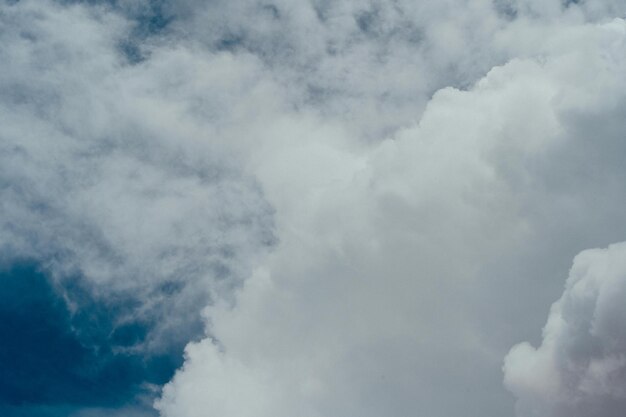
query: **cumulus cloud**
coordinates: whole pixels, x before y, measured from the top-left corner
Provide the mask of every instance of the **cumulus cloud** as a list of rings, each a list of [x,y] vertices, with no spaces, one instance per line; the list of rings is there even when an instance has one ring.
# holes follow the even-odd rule
[[[519,344],[512,349],[506,358],[504,368],[506,385],[517,397],[518,416],[622,416],[626,400],[626,340],[624,332],[624,321],[626,317],[623,300],[626,294],[625,269],[626,243],[618,243],[603,249],[593,249],[582,252],[575,259],[562,297],[552,306],[543,334],[543,341],[536,350],[528,343]]]
[[[171,30],[179,36],[193,39],[214,50],[246,51],[255,54],[290,87],[290,94],[300,105],[322,113],[326,122],[340,120],[356,134],[370,140],[379,140],[391,131],[416,120],[433,92],[446,85],[468,86],[495,64],[506,61],[506,52],[491,47],[494,34],[504,23],[489,1],[478,1],[471,4],[457,0],[448,2],[374,1],[363,2],[351,1],[334,2],[322,1],[289,2],[233,1],[200,2],[190,0],[177,2],[180,7],[172,9],[182,18],[172,22]]]
[[[188,341],[184,363],[155,405],[163,417],[404,416],[511,415],[514,402],[502,385],[501,361],[513,343],[535,337],[551,301],[557,297],[571,256],[583,249],[622,240],[626,232],[621,208],[626,201],[623,133],[626,129],[625,34],[623,1],[572,2],[523,0],[326,2],[195,1],[39,2],[6,2],[0,13],[0,255],[5,266],[27,258],[46,274],[57,296],[62,297],[72,337],[87,348],[98,348],[89,331],[90,308],[104,305],[107,348],[124,355],[175,354]],[[593,366],[595,382],[622,366],[618,356]],[[525,402],[524,383],[507,369],[507,385]],[[99,415],[113,410],[70,410],[59,414]],[[544,359],[543,373],[559,373]],[[127,329],[130,343],[116,341]],[[146,334],[135,340],[134,325]]]
[[[560,257],[572,250],[565,236],[555,239],[553,233],[584,234],[596,227],[614,227],[618,214],[610,220],[596,216],[600,209],[588,199],[599,191],[597,187],[624,174],[607,153],[610,143],[623,149],[604,120],[617,120],[624,102],[623,71],[624,22],[588,23],[581,12],[568,12],[552,23],[521,18],[501,33],[498,39],[518,58],[492,70],[467,91],[449,88],[437,92],[428,104],[418,124],[399,130],[391,137],[369,147],[355,142],[349,132],[331,130],[294,121],[271,130],[265,136],[266,148],[255,157],[254,166],[268,198],[276,208],[277,233],[281,240],[275,250],[238,293],[236,305],[214,305],[205,310],[211,338],[188,345],[186,364],[167,387],[157,407],[164,416],[196,417],[214,413],[224,416],[364,416],[421,414],[433,416],[507,414],[508,397],[500,387],[499,363],[506,350],[502,343],[516,332],[502,330],[517,298],[524,297],[523,314],[528,315],[528,305],[538,302],[528,280],[519,282],[525,272],[534,272],[534,265],[521,265],[524,256],[542,260],[542,269],[559,268]],[[603,167],[595,178],[586,179],[586,167],[577,168],[592,125],[603,143],[592,168]],[[601,197],[623,201],[623,193],[607,183]],[[534,251],[549,239],[554,247],[548,259],[543,259]],[[579,239],[578,244],[609,237],[611,232]]]

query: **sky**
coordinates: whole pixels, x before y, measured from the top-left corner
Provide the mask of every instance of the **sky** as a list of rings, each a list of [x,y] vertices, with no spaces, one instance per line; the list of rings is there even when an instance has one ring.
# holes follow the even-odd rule
[[[626,401],[626,12],[625,0],[169,0],[0,0],[0,416],[16,417],[623,417]]]

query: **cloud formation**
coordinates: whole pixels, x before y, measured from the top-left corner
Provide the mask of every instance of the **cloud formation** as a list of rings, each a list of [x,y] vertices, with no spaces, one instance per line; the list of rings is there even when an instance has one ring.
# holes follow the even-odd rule
[[[193,92],[201,83],[230,93],[232,85],[213,86],[211,78],[226,73],[229,67],[229,57],[214,58],[210,53],[195,57],[185,48],[163,47],[144,64],[130,62],[123,45],[133,34],[133,23],[104,5],[87,6],[25,1],[2,5],[0,40],[0,92],[0,258],[4,270],[25,262],[36,266],[55,292],[45,303],[64,303],[70,318],[59,315],[51,326],[80,352],[107,351],[84,360],[94,366],[94,376],[53,380],[41,389],[41,397],[23,398],[7,387],[5,400],[12,402],[110,405],[110,398],[102,391],[96,399],[81,394],[81,383],[98,383],[102,370],[117,361],[132,369],[128,357],[151,370],[157,358],[167,358],[161,371],[168,375],[178,363],[185,343],[203,334],[200,311],[214,297],[226,297],[249,273],[250,265],[274,243],[272,209],[265,201],[256,180],[238,168],[237,157],[216,141],[210,141],[220,109],[208,95],[198,101]],[[32,366],[29,355],[52,355],[18,341],[30,335],[34,320],[30,320],[5,344],[15,354],[24,352],[24,358],[5,357],[22,372]],[[125,399],[141,380],[111,388]],[[2,274],[3,285],[13,289],[15,280],[29,280],[14,274]],[[166,382],[139,370],[130,377],[161,383]],[[18,303],[13,311],[6,311],[10,322],[21,316],[25,304]],[[70,368],[59,372],[72,373],[78,356],[61,362]],[[40,287],[34,286],[14,295],[26,299]],[[188,78],[187,93],[179,87]],[[42,371],[43,381],[55,378]],[[42,301],[36,308],[43,310],[49,307]]]
[[[2,252],[5,262],[14,258],[33,259],[47,267],[63,288],[64,281],[80,275],[87,290],[103,297],[132,294],[142,301],[139,315],[163,314],[159,330],[171,334],[197,304],[204,305],[213,291],[226,290],[247,275],[245,264],[252,261],[259,248],[273,243],[271,209],[265,202],[255,181],[236,167],[237,162],[218,144],[202,139],[212,135],[197,122],[213,109],[210,102],[194,106],[195,116],[184,109],[192,97],[187,93],[182,103],[175,98],[181,92],[175,79],[188,77],[183,71],[200,71],[189,52],[169,49],[146,64],[148,72],[129,65],[117,47],[128,33],[128,22],[104,9],[31,2],[21,2],[5,7],[1,42],[8,47],[2,49],[2,148],[0,153],[2,182]],[[166,77],[173,83],[168,90],[160,77]],[[220,71],[218,62],[212,62],[212,71]],[[194,82],[203,83],[203,78],[190,77]],[[166,303],[165,311],[155,306]]]
[[[183,365],[154,405],[162,417],[407,416],[504,416],[513,414],[513,399],[502,385],[501,361],[515,342],[536,339],[550,302],[557,297],[573,254],[624,239],[626,228],[621,208],[626,202],[623,165],[626,97],[624,1],[491,0],[329,2],[325,1],[79,1],[24,1],[3,3],[0,20],[0,258],[7,267],[26,260],[38,266],[51,290],[50,303],[60,303],[60,332],[86,349],[111,349],[113,358],[179,357],[188,341]],[[523,373],[526,361],[556,375],[562,368],[545,360],[552,348],[545,343],[536,351],[518,347],[506,358],[506,386],[519,398],[518,416],[529,417],[527,403],[536,401]],[[50,411],[50,415],[115,415],[145,410],[83,408],[76,402]],[[622,365],[612,357],[593,366],[600,380]],[[73,389],[53,397],[29,401],[40,412]],[[104,332],[89,333],[95,310],[102,312]],[[602,404],[608,393],[595,392],[588,404]],[[163,383],[140,371],[135,382]],[[133,408],[137,392],[130,388],[122,393]],[[545,401],[540,417],[558,411]]]
[[[364,416],[421,414],[433,416],[467,415],[501,415],[507,412],[508,395],[501,390],[499,368],[506,346],[521,329],[505,329],[511,309],[523,298],[519,313],[529,317],[528,306],[539,301],[525,274],[538,273],[534,265],[523,265],[523,256],[542,261],[541,270],[556,269],[573,247],[565,233],[581,236],[599,226],[607,232],[576,240],[576,245],[618,236],[610,205],[600,209],[590,196],[625,201],[618,182],[624,171],[605,153],[623,149],[620,137],[610,133],[624,131],[619,117],[624,101],[623,68],[624,22],[588,23],[579,10],[556,17],[556,22],[521,18],[501,32],[499,39],[517,58],[492,70],[467,91],[449,88],[436,92],[417,123],[374,145],[355,144],[349,133],[293,122],[278,130],[290,135],[267,133],[266,150],[255,158],[257,175],[276,210],[279,246],[239,291],[236,305],[214,305],[205,311],[211,338],[188,346],[186,364],[166,389],[157,407],[164,416],[203,417],[209,409],[222,416]],[[592,126],[602,145],[592,147],[597,154],[585,154]],[[546,259],[538,253],[548,242],[553,248]]]
[[[626,294],[625,261],[626,243],[618,243],[603,249],[593,249],[582,252],[575,259],[562,297],[552,306],[543,334],[543,341],[536,350],[528,342],[515,346],[506,357],[504,369],[506,386],[518,397],[517,408],[519,416],[589,416],[609,417],[621,415],[626,404],[626,336],[624,330],[626,315],[623,301]]]

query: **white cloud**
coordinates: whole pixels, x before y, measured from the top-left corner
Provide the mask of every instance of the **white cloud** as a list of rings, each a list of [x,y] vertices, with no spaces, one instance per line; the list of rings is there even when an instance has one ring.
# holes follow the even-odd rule
[[[548,320],[543,332],[543,340],[537,350],[527,343],[516,345],[507,356],[504,368],[506,386],[518,397],[517,408],[519,416],[584,416],[593,415],[601,417],[621,416],[626,402],[626,335],[623,324],[626,316],[623,300],[626,295],[626,263],[625,259],[626,243],[610,245],[607,249],[596,249],[584,251],[576,257],[562,297],[552,306]]]
[[[527,21],[515,24],[500,38],[521,57],[493,70],[468,92],[450,88],[439,91],[429,103],[418,125],[398,131],[397,135],[372,146],[357,143],[350,133],[296,117],[256,131],[263,145],[251,163],[277,213],[278,247],[238,293],[236,305],[209,306],[206,313],[211,338],[188,347],[186,365],[167,387],[157,406],[164,416],[197,417],[213,414],[224,416],[365,416],[422,414],[431,416],[470,415],[500,415],[507,412],[508,397],[500,388],[499,366],[506,348],[502,345],[516,330],[500,331],[495,338],[480,311],[489,303],[490,323],[505,327],[509,303],[522,296],[527,304],[536,296],[531,288],[499,294],[499,286],[520,288],[519,280],[535,266],[518,264],[511,252],[529,253],[552,236],[555,254],[571,251],[566,235],[556,239],[552,234],[571,228],[581,234],[603,222],[592,215],[586,220],[564,210],[570,203],[584,214],[599,212],[588,200],[598,183],[613,177],[609,172],[572,189],[551,176],[553,167],[566,169],[574,186],[580,173],[569,169],[579,155],[566,153],[586,140],[585,124],[579,125],[572,116],[582,114],[599,124],[604,112],[615,119],[624,100],[622,52],[624,21],[599,25],[565,17],[558,26]],[[523,41],[537,37],[544,40],[532,50]],[[554,255],[541,266],[553,269],[560,260]],[[604,153],[596,162],[609,168],[610,160]],[[583,42],[576,44],[566,41],[563,32]],[[622,193],[607,198],[623,201]],[[613,140],[607,132],[602,133],[607,142]]]
[[[3,93],[0,102],[1,239],[2,257],[7,263],[16,258],[34,259],[47,267],[64,287],[64,278],[82,275],[82,284],[97,298],[130,296],[141,300],[142,306],[130,318],[160,323],[152,339],[158,345],[173,337],[190,337],[185,327],[199,319],[199,312],[213,294],[228,294],[248,274],[251,263],[272,244],[272,208],[265,202],[257,182],[238,167],[237,158],[224,145],[212,140],[229,115],[223,106],[246,107],[235,88],[248,89],[258,72],[253,59],[234,62],[228,54],[194,53],[187,48],[162,46],[145,64],[128,65],[117,46],[128,35],[130,23],[103,7],[59,6],[53,2],[22,2],[6,7],[0,17],[7,29],[0,33],[2,45],[0,85]]]
[[[608,20],[619,13],[620,2],[588,2],[566,8],[559,2],[500,2],[499,13],[490,1],[352,2],[200,2],[180,0],[164,7],[173,21],[164,31],[136,40],[145,59],[131,65],[118,46],[132,36],[132,19],[146,4],[126,1],[118,8],[25,1],[6,7],[0,18],[8,30],[0,32],[0,109],[1,247],[5,258],[36,257],[60,277],[79,271],[91,290],[103,298],[130,293],[144,302],[135,314],[159,321],[153,344],[174,336],[204,306],[207,338],[188,346],[186,362],[156,405],[164,417],[407,416],[505,415],[512,412],[512,399],[502,386],[501,360],[514,341],[531,338],[559,290],[562,273],[572,255],[585,248],[623,239],[624,170],[622,166],[625,98],[624,20]],[[589,392],[608,389],[605,378],[623,365],[621,356],[591,363],[582,385]],[[547,384],[560,369],[524,346],[509,356],[507,367],[534,355],[538,374]],[[186,287],[175,296],[162,289],[173,284]],[[535,377],[517,373],[515,385]],[[545,387],[561,393],[559,384]]]

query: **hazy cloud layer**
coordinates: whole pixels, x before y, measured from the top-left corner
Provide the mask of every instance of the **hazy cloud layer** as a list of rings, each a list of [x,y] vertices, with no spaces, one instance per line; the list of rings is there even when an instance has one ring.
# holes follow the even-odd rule
[[[50,334],[80,350],[110,352],[89,360],[104,370],[112,359],[143,363],[157,357],[178,358],[187,341],[185,362],[155,404],[162,417],[478,416],[512,416],[514,399],[502,383],[502,362],[505,355],[505,385],[518,399],[518,417],[573,415],[568,410],[611,416],[621,402],[620,303],[607,300],[605,322],[589,312],[600,288],[619,286],[619,245],[608,250],[611,254],[579,255],[560,305],[571,304],[567,312],[554,306],[540,348],[510,347],[524,339],[536,344],[551,302],[558,297],[572,257],[583,249],[624,240],[626,95],[626,2],[620,1],[501,0],[288,2],[234,1],[20,1],[0,4],[0,258],[6,267],[28,261],[43,278],[41,309],[56,308]],[[149,365],[117,385],[124,401],[80,404],[73,372],[82,372],[80,361],[64,361],[61,374],[69,388],[59,394],[44,377],[42,397],[25,401],[31,409],[20,409],[18,396],[0,392],[10,413],[92,416],[147,412],[139,406],[178,363],[175,358],[157,378]],[[582,334],[577,321],[606,323],[604,336]],[[569,293],[575,279],[590,289],[583,303]],[[575,272],[585,265],[614,265],[615,273]],[[94,317],[104,317],[100,332],[88,332]],[[13,289],[15,274],[3,274],[4,285]],[[536,389],[546,383],[556,396]],[[16,317],[17,307],[6,310],[7,317]],[[19,335],[29,338],[30,323]],[[563,377],[578,385],[563,387]]]

